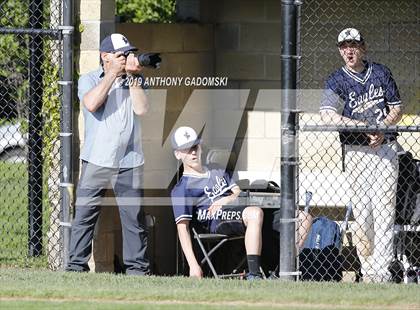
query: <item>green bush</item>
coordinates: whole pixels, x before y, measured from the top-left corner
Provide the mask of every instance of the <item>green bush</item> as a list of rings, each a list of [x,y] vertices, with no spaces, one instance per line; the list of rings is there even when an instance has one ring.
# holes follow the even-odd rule
[[[117,15],[121,17],[121,22],[146,23],[150,22],[163,23],[169,23],[174,21],[175,13],[175,0],[133,0],[129,1],[121,0],[116,0],[116,7]]]
[[[8,34],[2,34],[0,37],[0,81],[2,84],[1,91],[11,90],[0,96],[4,100],[9,100],[15,105],[19,118],[25,118],[27,113],[26,103],[29,83],[27,79],[28,71],[27,64],[24,60],[28,59],[29,55],[28,41],[28,36]],[[0,24],[3,27],[8,27],[23,28],[27,26],[29,18],[29,10],[28,1],[2,1],[0,13]]]

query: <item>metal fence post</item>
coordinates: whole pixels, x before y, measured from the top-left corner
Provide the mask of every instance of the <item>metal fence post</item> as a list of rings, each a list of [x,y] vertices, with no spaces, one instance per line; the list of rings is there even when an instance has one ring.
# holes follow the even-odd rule
[[[31,86],[29,89],[29,114],[28,147],[29,151],[28,158],[29,163],[28,170],[28,252],[28,256],[40,256],[42,253],[42,209],[43,175],[42,170],[43,166],[42,145],[42,130],[43,126],[42,121],[42,77],[43,49],[43,44],[42,37],[37,34],[30,34],[30,40],[29,83]],[[43,16],[43,0],[34,0],[30,2],[30,27],[38,29],[42,28]]]
[[[293,0],[283,0],[281,8],[282,10],[282,53],[281,57],[282,61],[281,74],[282,99],[281,108],[281,169],[280,173],[281,185],[281,208],[280,237],[279,278],[285,280],[293,280],[295,272],[295,221],[296,191],[295,187],[297,158],[296,157],[296,90],[297,52],[297,8],[298,4]]]
[[[60,83],[63,90],[61,114],[61,131],[60,135],[61,149],[61,178],[60,182],[62,199],[61,201],[62,219],[61,224],[63,232],[63,267],[67,266],[69,250],[71,225],[70,222],[70,211],[73,200],[73,194],[74,190],[73,183],[72,150],[72,120],[73,116],[72,112],[73,92],[73,34],[74,30],[73,23],[73,0],[64,0],[63,25],[61,28],[63,36],[63,79]]]

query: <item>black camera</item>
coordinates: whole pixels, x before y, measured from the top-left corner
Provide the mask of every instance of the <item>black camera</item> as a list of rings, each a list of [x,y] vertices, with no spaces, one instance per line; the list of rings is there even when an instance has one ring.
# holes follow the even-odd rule
[[[137,56],[139,62],[141,66],[155,69],[160,67],[160,64],[162,60],[160,56],[160,53],[145,53]]]
[[[156,69],[160,67],[160,64],[162,60],[160,56],[160,53],[153,53],[149,52],[151,53],[144,53],[136,56],[139,62],[142,67],[146,67]],[[127,58],[130,53],[130,51],[126,52],[125,51],[124,56]]]

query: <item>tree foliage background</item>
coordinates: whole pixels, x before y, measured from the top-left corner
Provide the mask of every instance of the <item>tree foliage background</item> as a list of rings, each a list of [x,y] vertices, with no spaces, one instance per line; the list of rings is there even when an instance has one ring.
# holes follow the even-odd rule
[[[176,0],[132,0],[128,1],[124,0],[116,0],[116,13],[120,18],[120,22],[147,23],[169,23],[174,21],[175,15],[175,8]]]
[[[26,105],[28,85],[27,77],[28,73],[26,60],[29,56],[28,42],[27,37],[23,36],[1,34],[0,39],[0,119],[9,119],[17,117],[24,117],[25,111],[24,106]],[[3,27],[10,27],[23,28],[27,26],[29,20],[28,11],[29,9],[27,1],[0,1],[0,24]]]

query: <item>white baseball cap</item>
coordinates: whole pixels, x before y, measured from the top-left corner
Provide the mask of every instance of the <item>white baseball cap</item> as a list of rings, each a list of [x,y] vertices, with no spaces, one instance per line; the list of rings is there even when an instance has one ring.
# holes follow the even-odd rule
[[[172,136],[171,139],[173,149],[176,150],[188,149],[192,147],[201,143],[201,139],[198,136],[196,132],[193,128],[185,126],[183,126],[176,129],[176,130]]]
[[[346,28],[340,32],[338,36],[337,43],[338,45],[346,41],[355,41],[359,43],[365,42],[364,41],[364,39],[360,31],[354,28]]]
[[[108,53],[121,51],[123,52],[134,51],[138,50],[136,47],[131,45],[127,38],[123,35],[118,33],[115,33],[108,36],[103,39],[100,45],[100,52],[106,52]]]

